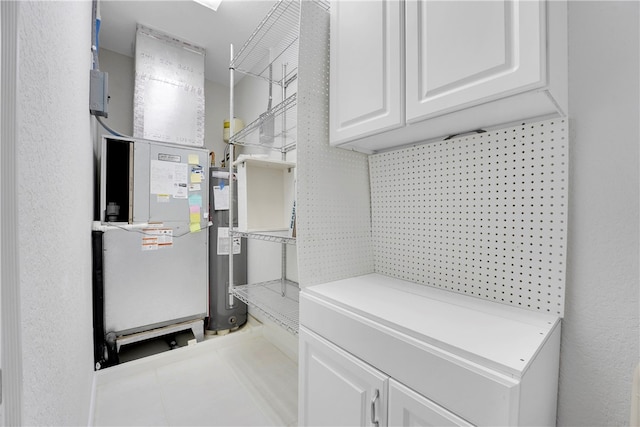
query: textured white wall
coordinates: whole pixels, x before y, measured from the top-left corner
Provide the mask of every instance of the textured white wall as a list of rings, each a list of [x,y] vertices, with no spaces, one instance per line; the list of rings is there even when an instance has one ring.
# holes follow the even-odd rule
[[[93,372],[91,281],[91,252],[90,239],[93,194],[92,189],[93,171],[90,120],[88,112],[89,84],[91,1],[59,2],[42,2],[20,1],[19,6],[19,33],[17,106],[18,234],[20,238],[18,251],[21,301],[23,357],[23,425],[84,425],[88,420]]]
[[[638,332],[638,156],[638,51],[638,4],[634,2],[573,2],[569,2],[571,136],[569,246],[566,309],[563,332],[558,424],[563,425],[623,425],[628,423],[631,373],[639,357]],[[23,325],[24,373],[24,425],[78,425],[87,422],[92,374],[90,228],[92,197],[92,153],[87,105],[88,93],[90,2],[21,2],[18,107],[20,269]]]
[[[228,115],[229,107],[229,91],[227,87],[205,80],[205,147],[214,152],[216,156],[216,166],[220,166],[226,144],[223,140],[223,122]]]
[[[559,425],[628,425],[633,367],[638,363],[639,351],[638,333],[639,255],[639,111],[639,2],[569,1],[569,103],[571,124],[570,153],[569,223],[566,298],[562,338],[558,421]]]

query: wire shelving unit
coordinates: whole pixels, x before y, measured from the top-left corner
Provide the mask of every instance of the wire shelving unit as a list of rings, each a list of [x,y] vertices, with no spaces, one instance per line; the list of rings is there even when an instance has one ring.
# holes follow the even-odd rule
[[[235,56],[231,45],[230,74],[230,117],[234,117],[234,76],[235,72],[265,80],[270,84],[269,106],[266,112],[238,132],[230,128],[229,151],[229,170],[233,169],[234,147],[257,147],[275,150],[281,153],[281,159],[286,161],[286,154],[296,148],[297,120],[297,93],[289,94],[288,89],[297,83],[297,71],[301,4],[301,0],[282,0],[275,4]],[[229,206],[230,228],[229,233],[230,245],[233,238],[242,237],[272,242],[281,245],[281,279],[252,284],[235,285],[233,278],[233,256],[229,256],[229,303],[233,304],[234,297],[244,302],[293,334],[298,334],[298,309],[299,285],[286,277],[286,245],[295,245],[296,239],[287,232],[243,232],[233,228],[233,204]],[[280,88],[282,101],[271,108],[271,87],[274,85]],[[233,186],[230,186],[230,200],[233,200]]]

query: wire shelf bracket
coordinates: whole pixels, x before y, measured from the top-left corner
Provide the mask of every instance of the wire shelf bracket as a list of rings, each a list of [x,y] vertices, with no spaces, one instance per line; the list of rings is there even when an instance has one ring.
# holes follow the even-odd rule
[[[233,236],[266,241],[276,243],[282,243],[292,245],[296,245],[296,238],[289,236],[289,231],[285,231],[259,232],[244,232],[236,230],[232,230],[231,232]]]

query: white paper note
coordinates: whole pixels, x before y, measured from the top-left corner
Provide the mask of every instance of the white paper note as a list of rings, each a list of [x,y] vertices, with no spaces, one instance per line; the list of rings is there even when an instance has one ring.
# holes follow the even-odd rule
[[[183,163],[179,163],[156,160],[151,160],[150,185],[150,194],[169,194],[176,198],[186,198],[188,195],[188,184],[187,180],[188,174],[188,165]]]
[[[219,186],[213,186],[214,204],[214,210],[229,210],[229,186],[225,186],[223,189]]]

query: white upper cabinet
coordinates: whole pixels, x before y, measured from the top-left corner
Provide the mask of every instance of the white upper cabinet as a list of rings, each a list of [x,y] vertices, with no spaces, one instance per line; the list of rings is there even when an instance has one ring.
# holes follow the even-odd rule
[[[402,2],[396,1],[334,1],[331,5],[331,34],[330,67],[331,79],[330,90],[331,108],[330,117],[331,141],[341,142],[399,127],[404,124],[403,89],[401,71],[402,46],[401,21]]]
[[[331,66],[331,144],[366,152],[371,152],[528,119],[567,115],[567,62],[566,5],[565,1],[523,0],[502,1],[498,0],[441,1],[429,0],[375,0],[353,1],[338,0],[332,3]],[[399,44],[391,43],[398,33],[401,39]]]
[[[532,1],[517,2],[509,1],[423,1],[406,1],[406,66],[407,122],[418,120],[439,115],[515,93],[544,86],[546,79],[544,53],[543,3]]]

